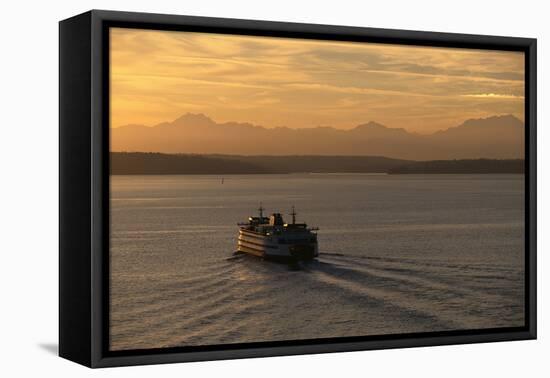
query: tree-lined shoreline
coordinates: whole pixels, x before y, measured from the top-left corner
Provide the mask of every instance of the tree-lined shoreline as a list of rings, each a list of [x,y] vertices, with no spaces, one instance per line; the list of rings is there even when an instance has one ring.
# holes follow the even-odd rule
[[[250,156],[242,155],[189,154],[171,154],[144,152],[110,152],[110,174],[115,175],[174,175],[197,174],[279,174],[302,173],[371,173],[404,174],[523,174],[525,163],[523,159],[471,159],[416,161],[390,158],[381,156],[337,156],[315,155],[290,155],[286,156],[254,155]]]

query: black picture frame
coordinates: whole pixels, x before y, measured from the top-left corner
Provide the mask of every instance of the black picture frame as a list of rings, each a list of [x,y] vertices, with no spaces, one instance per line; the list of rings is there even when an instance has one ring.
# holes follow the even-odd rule
[[[536,339],[536,45],[536,39],[335,26],[152,14],[93,10],[62,21],[59,25],[59,186],[59,356],[90,367],[101,367],[304,354],[470,343]],[[466,331],[434,332],[398,335],[354,337],[277,342],[267,342],[113,352],[108,350],[109,280],[109,101],[108,28],[113,26],[146,29],[189,31],[230,34],[398,44],[411,45],[521,51],[525,53],[525,192],[526,225],[525,256],[525,304],[526,326],[517,328],[501,328]]]

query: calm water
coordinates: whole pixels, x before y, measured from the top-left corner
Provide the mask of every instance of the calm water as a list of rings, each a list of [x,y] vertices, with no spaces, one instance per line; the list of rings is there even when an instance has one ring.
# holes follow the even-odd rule
[[[415,175],[302,174],[298,175],[228,175],[222,184],[218,176],[112,176],[111,301],[111,346],[112,350],[332,337],[516,326],[523,326],[524,218],[524,187],[522,175]],[[299,220],[319,228],[320,259],[302,266],[299,270],[247,256],[231,257],[236,245],[237,223],[254,214],[260,202],[270,211],[290,212],[290,207],[295,204]]]

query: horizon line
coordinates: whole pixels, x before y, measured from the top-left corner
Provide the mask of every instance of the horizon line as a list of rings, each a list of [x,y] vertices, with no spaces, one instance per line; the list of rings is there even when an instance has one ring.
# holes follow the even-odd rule
[[[176,156],[190,156],[231,157],[309,157],[317,157],[340,158],[377,158],[415,162],[425,162],[448,161],[479,160],[490,160],[494,161],[511,160],[525,160],[525,158],[500,158],[478,157],[463,158],[443,159],[418,160],[398,158],[381,155],[332,155],[310,154],[289,154],[285,155],[269,154],[237,154],[215,153],[199,153],[173,152],[143,151],[111,151],[108,153],[127,154],[152,154]]]

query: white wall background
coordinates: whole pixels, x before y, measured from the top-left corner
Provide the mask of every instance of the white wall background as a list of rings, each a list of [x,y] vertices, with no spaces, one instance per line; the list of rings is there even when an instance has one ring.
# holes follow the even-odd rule
[[[548,214],[550,209],[547,193],[549,182],[546,167],[550,160],[550,150],[544,148],[550,140],[548,128],[548,107],[550,33],[548,3],[544,1],[484,1],[476,0],[434,1],[414,0],[357,1],[345,0],[322,1],[276,0],[206,0],[188,1],[138,0],[128,1],[83,0],[68,2],[11,1],[3,3],[0,39],[1,153],[0,262],[0,375],[6,377],[29,376],[147,376],[286,377],[297,376],[336,377],[345,375],[443,377],[496,376],[500,377],[549,376],[550,329],[544,317],[548,315],[548,301],[543,300],[548,288],[550,271],[545,254],[550,242],[547,236],[550,230],[542,214]],[[94,370],[86,369],[56,356],[57,333],[58,155],[58,21],[93,8],[269,20],[435,31],[535,37],[539,39],[538,75],[539,177],[539,341],[530,341],[286,357]]]

